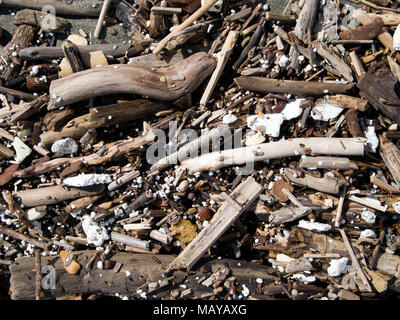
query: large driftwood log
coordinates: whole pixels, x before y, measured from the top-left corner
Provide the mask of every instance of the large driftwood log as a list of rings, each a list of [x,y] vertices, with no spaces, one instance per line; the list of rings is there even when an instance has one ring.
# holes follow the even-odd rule
[[[153,255],[119,252],[111,256],[110,260],[121,266],[118,271],[110,269],[87,268],[88,262],[95,254],[93,250],[75,252],[75,261],[82,266],[77,274],[70,274],[65,270],[61,256],[55,256],[42,257],[42,266],[49,265],[55,267],[55,289],[42,289],[41,300],[55,299],[68,296],[95,293],[105,296],[115,297],[116,293],[133,297],[140,297],[136,290],[141,286],[147,291],[147,283],[156,282],[163,279],[162,275],[165,271],[165,266],[172,261],[173,255]],[[230,271],[230,275],[236,278],[240,285],[244,284],[250,289],[252,293],[256,292],[257,284],[253,279],[262,278],[266,284],[278,279],[273,274],[273,269],[267,266],[240,260],[240,266],[237,260],[229,259],[221,259],[208,261],[200,261],[194,272],[190,273],[185,283],[193,292],[190,298],[199,297],[203,294],[212,293],[214,289],[198,283],[198,279],[204,276],[209,276],[220,269],[226,268]],[[35,298],[35,283],[34,256],[17,258],[16,262],[10,265],[11,277],[11,299],[16,300],[31,300]],[[170,285],[156,288],[158,293],[171,289],[175,286],[171,283]],[[175,288],[182,290],[176,283]],[[182,271],[176,277],[183,276]],[[128,278],[127,271],[131,274]]]
[[[158,69],[154,71],[150,68],[146,67],[131,65],[113,65],[84,71],[53,81],[50,87],[50,94],[53,100],[49,104],[49,108],[56,108],[89,98],[110,94],[119,94],[123,93],[132,94],[137,94],[146,96],[163,101],[175,101],[184,95],[192,92],[209,76],[216,66],[216,62],[213,57],[204,53],[197,53],[171,67]]]
[[[28,8],[38,10],[42,10],[46,6],[53,6],[58,14],[62,14],[84,16],[98,16],[101,10],[103,0],[71,0],[67,1],[51,0],[37,0],[33,1],[19,0],[1,0],[2,5],[20,8]]]
[[[235,83],[243,90],[248,90],[263,93],[286,93],[306,96],[309,95],[317,95],[345,93],[354,87],[353,83],[327,82],[298,81],[292,80],[283,80],[269,79],[260,77],[242,76],[234,79]]]
[[[18,56],[18,52],[22,49],[27,47],[31,45],[35,35],[35,27],[27,25],[20,25],[14,33],[11,41],[5,46],[0,55],[1,56],[0,63],[2,70],[0,74],[1,79],[6,82],[11,80],[18,76],[21,70],[22,66],[22,61]],[[13,52],[17,52],[17,56],[13,56]]]
[[[360,156],[364,155],[364,145],[365,139],[359,138],[298,138],[298,139],[260,144],[255,146],[245,147],[205,154],[194,158],[186,160],[182,163],[182,167],[187,169],[191,172],[210,170],[216,170],[223,167],[234,165],[251,164],[257,161],[262,161],[271,159],[313,154],[347,156],[345,155]]]
[[[76,139],[81,138],[89,129],[110,126],[119,123],[130,121],[154,114],[162,110],[167,108],[167,105],[146,100],[136,100],[132,101],[100,107],[91,108],[88,113],[70,120],[60,131],[49,131],[44,133],[40,136],[42,145],[46,147],[58,140],[69,137]]]

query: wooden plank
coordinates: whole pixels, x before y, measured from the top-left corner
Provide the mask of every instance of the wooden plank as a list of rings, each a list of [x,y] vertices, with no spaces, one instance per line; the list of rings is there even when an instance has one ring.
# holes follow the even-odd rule
[[[263,189],[261,185],[257,183],[253,177],[248,177],[245,181],[240,184],[229,196],[241,206],[241,210],[231,205],[230,201],[225,201],[214,216],[209,225],[205,227],[187,247],[170,263],[169,268],[170,270],[184,268],[190,269],[203,255],[239,217],[261,193]]]

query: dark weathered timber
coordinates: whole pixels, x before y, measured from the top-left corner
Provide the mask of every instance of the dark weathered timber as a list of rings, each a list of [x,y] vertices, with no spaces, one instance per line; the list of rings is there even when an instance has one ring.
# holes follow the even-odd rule
[[[80,53],[78,47],[73,43],[67,40],[68,41],[64,41],[61,47],[65,57],[71,67],[71,68],[74,73],[81,71],[85,69],[84,64],[80,55]]]
[[[340,34],[341,39],[346,40],[370,40],[374,39],[385,30],[383,30],[384,23],[382,19],[380,18],[375,18],[372,23],[369,23],[354,29],[351,29],[340,32],[339,36]]]

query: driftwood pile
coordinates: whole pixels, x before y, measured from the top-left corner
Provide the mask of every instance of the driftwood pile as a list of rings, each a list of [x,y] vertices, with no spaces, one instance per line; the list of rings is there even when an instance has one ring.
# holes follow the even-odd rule
[[[352,1],[353,6],[334,0],[290,0],[283,12],[270,11],[269,2],[223,0],[87,1],[54,2],[56,17],[40,10],[47,1],[37,1],[31,5],[19,0],[2,0],[2,4],[13,10],[18,28],[0,54],[0,188],[0,297],[15,299],[93,299],[106,296],[121,299],[150,299],[355,300],[396,298],[400,290],[400,149],[400,12],[399,1],[373,0]],[[116,31],[106,25],[118,22],[125,26],[131,42],[90,44],[104,32]],[[68,15],[91,16],[98,21],[96,30],[81,30],[80,35],[68,34]],[[68,38],[57,46],[57,38],[67,33]]]

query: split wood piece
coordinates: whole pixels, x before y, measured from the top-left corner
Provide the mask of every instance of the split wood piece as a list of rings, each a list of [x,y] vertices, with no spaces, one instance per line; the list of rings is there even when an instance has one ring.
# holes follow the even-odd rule
[[[132,47],[130,43],[126,44],[122,43],[116,44],[99,44],[83,46],[78,46],[79,52],[81,56],[85,54],[89,54],[90,52],[101,51],[107,56],[113,56],[114,58],[118,58],[127,55],[128,57],[133,56],[139,53],[145,49],[140,46]],[[23,49],[19,53],[19,58],[26,60],[49,60],[53,59],[62,58],[64,55],[61,47],[28,47]]]
[[[268,78],[256,77],[242,76],[234,79],[235,82],[241,90],[248,90],[267,94],[268,93],[282,93],[293,94],[301,96],[307,96],[314,95],[319,96],[327,93],[332,94],[336,94],[345,93],[354,87],[353,83],[345,84],[347,83],[333,82],[321,82],[286,80],[266,79]]]
[[[380,146],[379,151],[382,158],[393,178],[396,184],[400,187],[400,151],[395,144],[383,136],[379,136],[380,142]]]
[[[99,18],[93,35],[95,39],[96,38],[99,38],[100,34],[103,24],[105,18],[109,7],[111,3],[111,0],[104,0],[103,3]]]
[[[13,114],[10,119],[10,124],[14,124],[18,121],[24,120],[28,118],[32,115],[37,113],[45,106],[46,106],[49,100],[49,96],[47,94],[43,94],[43,95],[39,97],[31,102],[24,105],[24,108]]]
[[[400,66],[391,56],[387,55],[387,59],[389,64],[390,69],[393,75],[396,76],[399,81],[400,81]]]
[[[154,12],[155,14],[166,15],[180,14],[182,13],[182,9],[180,8],[166,7],[158,6],[154,6],[151,8],[151,12]]]
[[[1,5],[20,8],[28,8],[38,10],[42,10],[46,6],[50,5],[54,7],[55,11],[58,14],[68,15],[89,16],[98,16],[100,12],[102,3],[104,1],[98,0],[71,0],[67,1],[49,0],[39,0],[31,1],[27,2],[26,0],[2,0]]]
[[[312,58],[309,49],[302,46],[301,45],[294,42],[293,41],[283,29],[278,26],[275,26],[274,29],[274,33],[275,33],[283,40],[292,46],[296,45],[295,46],[300,53],[302,55],[306,57],[310,62],[310,63],[315,64],[315,61],[312,61]]]
[[[19,170],[19,164],[13,164],[9,166],[8,166],[0,176],[0,187],[2,187],[13,179],[13,174],[17,171]]]
[[[132,171],[125,174],[118,178],[107,186],[109,191],[113,191],[117,189],[121,186],[128,182],[129,182],[140,175],[140,171]]]
[[[248,43],[241,53],[239,57],[236,61],[233,66],[234,71],[235,70],[239,69],[239,68],[243,62],[247,57],[249,52],[253,48],[260,36],[264,31],[264,29],[266,21],[264,17],[262,17],[256,29],[253,34]]]
[[[70,120],[75,116],[75,111],[67,106],[67,108],[60,110],[56,110],[49,112],[46,113],[43,119],[43,124],[45,124],[48,131],[58,131]]]
[[[214,5],[218,0],[209,0],[201,7],[189,17],[181,24],[178,26],[170,33],[164,38],[161,40],[153,51],[153,54],[158,55],[170,39],[174,36],[188,27],[198,19]]]
[[[73,73],[79,72],[85,69],[84,64],[80,55],[77,45],[76,45],[70,41],[67,40],[62,43],[61,48],[63,52],[65,57],[69,64],[71,68]]]
[[[8,148],[1,143],[0,144],[0,156],[2,156],[6,158],[12,158],[15,154],[15,153],[12,149]]]
[[[360,198],[353,195],[352,195],[348,197],[348,200],[355,202],[360,204],[374,209],[382,212],[386,212],[387,208],[384,206],[378,205],[374,202],[369,200],[366,198]]]
[[[153,255],[117,252],[111,258],[119,268],[119,272],[115,272],[113,269],[83,268],[76,274],[70,274],[64,269],[64,265],[60,256],[50,256],[42,257],[42,265],[53,265],[57,276],[56,289],[43,290],[41,300],[48,300],[71,294],[78,295],[97,292],[104,296],[114,297],[117,292],[121,295],[132,297],[138,297],[137,288],[141,286],[147,288],[147,283],[156,282],[162,278],[164,265],[168,265],[173,259],[173,255],[163,255],[159,254]],[[223,268],[227,268],[231,271],[231,275],[241,284],[246,285],[252,292],[256,290],[255,278],[262,278],[266,283],[280,280],[272,275],[272,268],[260,264],[243,261],[238,266],[238,260],[232,259],[218,259],[210,261],[201,261],[201,266],[188,276],[185,285],[192,289],[194,295],[199,297],[203,294],[212,292],[212,288],[208,288],[197,282],[204,274],[204,270],[209,270],[213,273]],[[11,300],[32,300],[35,296],[35,272],[33,271],[34,257],[20,257],[10,266],[11,276]],[[92,258],[94,249],[84,251],[74,251],[76,262],[83,266]],[[169,290],[171,286],[166,286],[162,291]],[[128,278],[125,272],[129,272],[132,276]],[[161,262],[155,264],[155,260]],[[113,282],[113,286],[108,285]]]
[[[111,232],[111,240],[120,243],[144,250],[150,250],[150,241],[146,241],[119,233],[115,232]]]
[[[201,6],[201,0],[168,0],[166,1],[168,6],[181,8],[183,10],[189,13],[192,13],[199,9]]]
[[[35,280],[35,298],[36,300],[40,300],[41,291],[42,285],[42,272],[41,257],[41,253],[40,249],[35,249],[35,269],[36,273]]]
[[[357,111],[354,109],[349,109],[345,114],[346,121],[347,127],[352,137],[359,137],[363,136],[363,134],[361,130],[361,128],[358,122],[358,118]]]
[[[302,157],[299,162],[299,167],[307,169],[326,169],[347,170],[358,170],[358,165],[347,158],[337,157]]]
[[[65,211],[69,214],[75,212],[79,212],[84,209],[98,200],[102,198],[102,195],[95,195],[97,196],[93,196],[78,198],[78,199],[71,202],[65,207]],[[66,220],[67,216],[66,218],[63,218]]]
[[[211,73],[214,70],[216,63],[215,59],[205,53],[197,53],[171,67],[163,68],[153,71],[151,68],[131,65],[114,65],[87,70],[53,81],[50,87],[50,93],[51,97],[56,96],[60,102],[52,99],[49,105],[51,109],[74,103],[88,98],[111,94],[119,94],[123,93],[144,95],[162,101],[175,101],[181,97],[194,91]],[[174,80],[176,77],[184,80]]]
[[[206,106],[219,80],[230,57],[236,42],[238,36],[238,32],[234,31],[230,31],[228,34],[223,46],[218,56],[217,65],[199,102],[200,106]]]
[[[325,136],[328,137],[333,137],[337,132],[343,123],[344,121],[346,124],[347,119],[346,119],[345,115],[341,115],[339,119],[336,122],[327,132]]]
[[[314,41],[314,46],[317,50],[317,53],[324,58],[329,61],[333,68],[349,82],[353,82],[354,79],[352,75],[352,71],[350,67],[346,64],[333,52],[323,43],[320,41]]]
[[[211,24],[216,22],[216,20],[211,20],[213,21],[208,21],[201,23],[196,24],[185,29],[176,34],[168,40],[164,47],[167,51],[165,53],[172,51],[183,45],[187,43],[194,43],[198,42],[204,38],[208,28]],[[154,54],[156,57],[160,58],[159,56]],[[164,57],[164,52],[163,54]]]
[[[240,211],[238,208],[234,207],[227,201],[224,202],[213,217],[209,224],[205,227],[169,265],[169,270],[185,268],[190,270],[203,255],[239,217],[261,193],[263,189],[252,177],[248,177],[245,181],[241,183],[238,187],[231,192],[230,197],[241,207]]]
[[[362,112],[366,111],[368,102],[366,100],[356,97],[340,94],[336,94],[338,95],[333,95],[327,96],[321,99],[321,101],[317,101],[316,103],[317,107],[320,103],[322,104],[327,103],[332,104],[339,107],[353,109],[358,110]]]
[[[47,147],[58,140],[69,137],[75,139],[81,138],[89,129],[112,126],[116,124],[143,118],[147,116],[152,115],[161,110],[167,109],[168,106],[164,104],[155,102],[155,103],[148,100],[134,100],[127,102],[106,106],[91,108],[88,113],[70,120],[60,131],[47,131],[40,136],[42,146]]]
[[[7,94],[11,95],[20,99],[28,101],[32,101],[36,99],[37,97],[31,94],[27,93],[21,91],[8,88],[0,86],[0,93]]]
[[[390,72],[386,74],[378,77],[373,75],[369,73],[366,73],[360,77],[357,85],[360,90],[365,97],[371,104],[373,106],[393,121],[400,124],[400,110],[397,105],[399,100],[399,98],[396,92],[397,79]]]
[[[104,191],[104,185],[94,185],[96,186],[85,187],[79,188],[71,187],[67,189],[61,186],[56,186],[25,190],[21,191],[13,192],[13,196],[20,198],[22,204],[26,207],[33,207],[41,205],[45,205],[54,204],[67,200],[96,195]]]
[[[365,24],[359,27],[354,29],[350,29],[343,31],[339,33],[341,39],[348,40],[370,40],[376,38],[380,33],[384,32],[383,27],[384,24],[382,19],[378,18],[374,18],[372,22],[370,23]]]
[[[400,194],[400,190],[396,188],[391,185],[380,179],[376,176],[370,176],[370,182],[374,184],[380,188],[388,192],[390,193],[388,194]]]
[[[271,213],[269,217],[269,223],[270,223],[274,225],[281,225],[279,224],[295,221],[305,216],[310,213],[311,209],[303,206],[302,208],[298,207],[290,207],[288,206],[272,212]]]
[[[281,14],[274,12],[267,12],[266,11],[265,16],[266,21],[279,21],[280,24],[290,24],[296,22],[296,17],[292,15],[282,14]]]
[[[197,155],[200,148],[202,151],[205,146],[208,150],[210,142],[216,143],[220,137],[224,137],[225,140],[231,138],[231,133],[229,127],[230,126],[222,125],[218,127],[213,129],[181,147],[179,150],[161,159],[150,167],[150,172],[160,171],[169,166],[177,164],[189,158],[191,158]]]
[[[308,37],[308,31],[313,29],[314,22],[318,11],[319,0],[305,0],[305,1],[297,21],[294,31],[295,36],[305,43],[307,43]]]
[[[225,17],[224,20],[228,22],[231,22],[236,21],[242,19],[244,19],[251,15],[252,9],[253,8],[247,8],[242,10],[238,12],[237,12]]]
[[[182,164],[182,168],[187,168],[191,172],[210,170],[216,170],[228,166],[244,164],[251,164],[257,161],[280,158],[314,154],[325,155],[350,156],[362,156],[364,153],[364,147],[365,139],[359,138],[324,138],[315,137],[311,138],[299,138],[288,141],[283,141],[260,144],[256,146],[244,147],[205,154],[192,159],[185,160]]]
[[[393,43],[393,39],[390,33],[388,32],[384,32],[377,36],[378,39],[384,46],[386,48],[393,52],[394,50]],[[353,17],[357,19],[360,23],[364,25],[373,22],[373,19],[366,13],[362,10],[361,9],[357,9],[353,11]],[[395,57],[397,61],[399,61],[400,63],[400,53],[396,53]]]
[[[351,258],[353,267],[355,268],[358,275],[369,292],[372,292],[372,290],[368,280],[364,273],[364,272],[359,263],[357,259],[349,241],[345,232],[341,229],[339,229],[340,232],[344,243],[346,247]]]
[[[16,29],[10,42],[5,46],[0,55],[0,64],[1,68],[0,77],[5,83],[19,76],[22,66],[22,62],[18,55],[20,50],[27,47],[31,45],[35,36],[35,27],[27,25],[21,25]],[[15,57],[14,52],[17,52]]]
[[[384,25],[393,26],[398,26],[396,25],[400,24],[400,14],[394,13],[377,14],[375,13],[367,13],[369,17],[373,19],[378,18],[379,18],[383,21]]]
[[[46,12],[28,9],[24,9],[17,12],[14,19],[13,23],[16,25],[21,25],[23,24],[30,25],[41,28],[45,32],[58,32],[65,31],[67,26],[68,22],[67,20],[63,18],[57,17]]]
[[[316,253],[318,254],[304,254],[303,257],[307,259],[332,259],[337,259],[341,257],[341,255],[336,253],[332,253],[322,254]]]
[[[128,139],[110,143],[102,147],[101,152],[88,155],[83,157],[67,158],[58,158],[36,164],[16,172],[14,176],[19,178],[24,177],[40,175],[40,174],[57,170],[73,164],[77,162],[82,162],[86,165],[97,165],[104,164],[110,161],[117,161],[126,154],[141,147],[154,142],[157,136],[153,131],[150,131],[145,134],[134,139]]]
[[[346,180],[341,179],[334,177],[326,176],[322,178],[318,178],[306,173],[305,172],[304,177],[297,177],[295,170],[289,168],[285,168],[285,172],[284,173],[287,179],[294,183],[298,185],[305,186],[309,188],[323,192],[334,194],[339,194],[343,187],[348,184]]]
[[[381,230],[380,235],[378,241],[378,243],[374,249],[370,262],[370,269],[375,270],[378,259],[379,252],[381,248],[384,243],[385,233],[385,229]]]
[[[165,18],[163,15],[154,13],[155,12],[151,12],[150,15],[150,24],[148,29],[150,34],[151,38],[156,39],[162,37],[168,31],[168,27],[167,27],[165,22]]]

